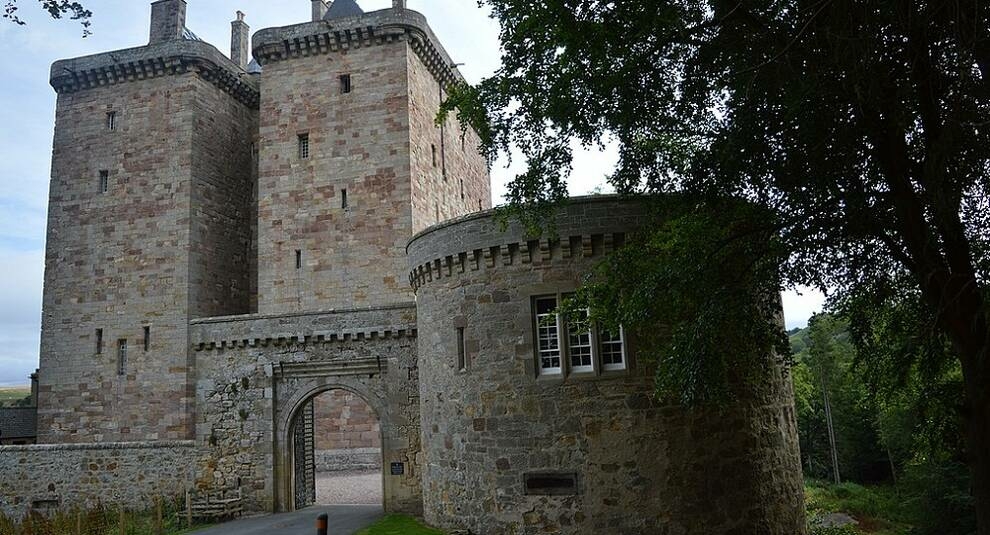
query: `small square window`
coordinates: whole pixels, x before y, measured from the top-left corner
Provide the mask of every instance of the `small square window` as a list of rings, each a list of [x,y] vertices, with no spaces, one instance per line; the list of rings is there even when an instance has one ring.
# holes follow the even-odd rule
[[[298,137],[298,153],[300,159],[308,159],[310,156],[310,143],[309,134],[300,134]]]
[[[109,170],[100,170],[99,173],[99,193],[107,193],[109,189]]]
[[[348,73],[340,76],[340,86],[342,94],[346,94],[351,93],[352,89],[351,82],[351,77]]]
[[[116,112],[111,111],[107,113],[106,118],[106,125],[108,130],[112,131],[116,130],[116,122],[117,116]]]

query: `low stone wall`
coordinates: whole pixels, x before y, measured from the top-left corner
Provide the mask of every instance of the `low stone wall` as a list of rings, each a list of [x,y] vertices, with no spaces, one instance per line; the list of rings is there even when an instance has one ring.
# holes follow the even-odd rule
[[[365,470],[373,470],[382,468],[382,451],[377,448],[356,448],[352,449],[319,450],[315,452],[316,472],[331,472]]]
[[[95,445],[41,445],[0,447],[0,512],[11,517],[21,516],[31,509],[64,509],[93,506],[99,503],[110,506],[122,505],[128,508],[142,508],[150,505],[155,496],[171,497],[183,493],[192,480],[197,450],[195,442],[174,442],[111,443]]]

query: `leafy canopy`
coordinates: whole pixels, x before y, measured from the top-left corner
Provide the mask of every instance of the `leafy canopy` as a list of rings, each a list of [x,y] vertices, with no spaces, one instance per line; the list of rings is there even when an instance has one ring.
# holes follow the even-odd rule
[[[986,32],[990,5],[982,2],[818,0],[734,1],[481,0],[501,24],[502,68],[479,85],[455,87],[445,107],[480,132],[489,158],[516,147],[530,164],[509,186],[508,200],[542,206],[564,198],[572,161],[571,140],[595,145],[606,135],[619,143],[621,160],[610,181],[621,194],[682,194],[690,208],[643,240],[655,258],[670,259],[675,251],[691,251],[687,238],[709,254],[708,263],[732,264],[731,249],[710,249],[721,231],[708,227],[686,231],[701,213],[719,214],[728,199],[742,200],[756,208],[761,232],[772,242],[750,266],[771,273],[766,264],[781,266],[773,289],[802,285],[828,289],[847,306],[883,306],[909,298],[929,320],[923,333],[948,337],[957,353],[974,356],[989,346],[983,297],[990,268],[990,178],[988,157],[990,47]],[[657,317],[648,308],[688,305],[671,327],[684,336],[664,351],[671,379],[688,378],[685,397],[702,401],[712,393],[690,385],[701,376],[724,376],[731,354],[766,350],[775,337],[753,334],[749,322],[712,319],[718,299],[704,302],[691,293],[691,285],[719,292],[726,280],[702,263],[658,294],[670,304],[640,299],[624,305],[601,292],[587,292],[607,314],[645,331]],[[634,281],[670,280],[660,260],[650,264],[641,258],[630,262],[638,271],[623,289],[635,296]],[[616,290],[621,281],[601,275],[589,282]],[[726,346],[697,353],[714,332]]]
[[[48,12],[51,17],[55,19],[60,19],[67,15],[72,20],[79,20],[83,28],[83,38],[91,34],[91,30],[90,32],[92,12],[85,8],[81,3],[69,0],[38,0],[44,10]],[[19,7],[16,0],[4,0],[3,17],[18,25],[24,25],[27,23],[19,17],[18,12]]]

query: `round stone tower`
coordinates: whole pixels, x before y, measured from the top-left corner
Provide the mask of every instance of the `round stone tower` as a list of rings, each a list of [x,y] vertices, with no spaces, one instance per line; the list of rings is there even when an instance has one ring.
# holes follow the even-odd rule
[[[447,530],[465,529],[487,535],[544,533],[717,535],[724,534],[792,535],[805,533],[802,483],[791,383],[785,369],[768,356],[765,380],[747,401],[718,409],[691,409],[657,404],[653,396],[653,368],[638,356],[636,341],[623,332],[611,334],[595,326],[582,333],[553,314],[557,303],[580,285],[584,274],[649,220],[648,209],[636,200],[610,196],[573,199],[556,217],[556,239],[530,240],[520,226],[512,223],[504,232],[492,212],[475,214],[432,227],[414,237],[408,248],[418,309],[424,507],[427,521]]]

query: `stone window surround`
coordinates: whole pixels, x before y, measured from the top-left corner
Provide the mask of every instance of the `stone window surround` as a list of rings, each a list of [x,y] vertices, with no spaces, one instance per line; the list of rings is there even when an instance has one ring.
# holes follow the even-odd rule
[[[620,329],[620,338],[622,346],[622,365],[605,365],[602,360],[603,342],[598,325],[592,325],[591,335],[592,367],[588,369],[573,369],[570,358],[571,342],[570,334],[558,313],[556,326],[560,353],[560,368],[550,368],[545,372],[542,366],[539,344],[538,333],[539,327],[537,311],[537,301],[543,299],[554,298],[558,305],[574,292],[566,292],[534,294],[530,299],[533,334],[533,345],[536,375],[538,380],[559,380],[569,378],[594,378],[628,374],[631,367],[629,355],[629,345],[624,329]]]

